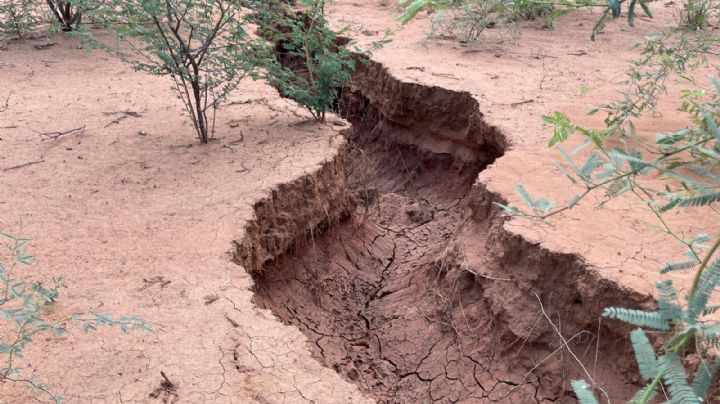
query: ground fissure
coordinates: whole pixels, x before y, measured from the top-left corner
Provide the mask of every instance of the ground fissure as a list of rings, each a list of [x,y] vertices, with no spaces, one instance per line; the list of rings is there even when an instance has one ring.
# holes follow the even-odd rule
[[[579,372],[577,365],[563,357],[549,361],[546,357],[558,352],[559,341],[542,321],[536,302],[527,302],[533,288],[506,272],[518,266],[538,272],[539,266],[558,264],[556,257],[544,256],[545,263],[527,262],[528,247],[500,237],[501,217],[489,211],[490,198],[475,181],[479,172],[501,156],[507,146],[501,131],[484,123],[477,103],[469,94],[397,81],[378,64],[371,63],[358,69],[354,84],[344,89],[340,111],[354,126],[344,133],[349,142],[341,154],[347,194],[339,191],[325,195],[329,201],[342,200],[342,213],[320,215],[320,224],[308,226],[281,250],[267,234],[250,234],[239,245],[236,259],[254,274],[256,305],[270,310],[284,322],[295,325],[309,338],[314,356],[381,402],[535,402],[571,400],[568,376]],[[572,347],[581,349],[584,360],[590,357],[595,335],[580,330],[587,324],[577,312],[576,324],[565,324]],[[556,292],[563,296],[553,309],[559,320],[564,302],[582,301],[572,282]],[[581,267],[575,260],[562,258],[560,268]],[[505,253],[512,247],[527,250],[514,258]],[[547,282],[535,272],[530,283]],[[565,307],[563,314],[578,307]],[[257,254],[271,249],[275,254]],[[598,373],[607,369],[600,363]]]

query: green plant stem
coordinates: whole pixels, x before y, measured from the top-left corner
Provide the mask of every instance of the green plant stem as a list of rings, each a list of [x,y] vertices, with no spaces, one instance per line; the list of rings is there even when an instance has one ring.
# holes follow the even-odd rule
[[[647,206],[656,217],[661,224],[664,228],[665,233],[676,239],[680,243],[686,246],[692,254],[696,261],[701,262],[701,260],[698,254],[692,244],[686,241],[675,233],[672,230],[659,212],[651,205],[651,201],[645,200],[633,187],[632,191],[641,201],[646,203]],[[644,191],[649,198],[651,198],[646,191]]]
[[[42,385],[37,383],[30,379],[17,379],[5,377],[4,380],[12,382],[16,382],[25,383],[29,385],[34,389],[41,391],[48,395],[54,402],[60,404],[61,400],[50,392],[46,387]]]
[[[650,384],[645,392],[640,398],[637,403],[642,404],[646,404],[650,399],[653,393],[662,379],[663,374],[662,372],[658,372],[655,377]]]
[[[582,193],[578,200],[578,202],[586,197],[590,193],[594,190],[598,188],[613,182],[632,175],[638,173],[634,170],[596,184],[586,186],[586,190]],[[536,217],[540,219],[545,219],[560,213],[566,210],[572,209],[570,205],[566,205],[551,212],[541,215]]]
[[[593,191],[598,188],[621,179],[637,174],[641,171],[637,169],[632,169],[632,170],[598,183],[587,185],[585,191],[582,193],[573,206],[567,205],[542,215],[524,215],[527,216],[534,217],[540,219],[545,219],[570,209]],[[649,166],[663,173],[663,169],[657,165],[659,163],[673,156],[701,145],[714,139],[713,137],[708,137],[675,150],[660,157],[649,163]]]
[[[10,289],[10,281],[5,282],[3,295],[2,299],[2,303],[0,305],[5,303],[8,301],[8,297]],[[14,260],[10,268],[6,272],[5,276],[9,279],[17,265],[17,262]],[[18,239],[13,238],[13,247],[10,248],[14,256],[18,249]]]
[[[691,301],[697,288],[699,282],[704,270],[708,265],[712,257],[720,246],[720,233],[715,242],[708,252],[701,264],[700,268],[697,271],[691,288],[688,297],[688,301]]]
[[[7,367],[4,374],[0,378],[1,379],[7,379],[12,369],[13,362],[14,358],[15,348],[20,341],[25,337],[25,325],[23,325],[18,331],[16,339],[9,348],[9,352],[7,362]]]
[[[694,281],[687,300],[691,300],[693,297],[702,274],[709,263],[711,258],[720,246],[720,235],[703,260],[701,266],[696,273]],[[638,401],[639,404],[645,404],[647,403],[663,377],[663,372],[659,371],[654,378],[643,395]],[[671,348],[671,351],[678,353],[682,351],[690,341],[691,339],[690,335],[686,335],[678,344]]]
[[[562,6],[570,8],[596,7],[607,7],[607,3],[586,3],[580,4],[572,2],[566,1],[532,1],[531,4],[534,5]],[[620,2],[621,4],[624,0]]]

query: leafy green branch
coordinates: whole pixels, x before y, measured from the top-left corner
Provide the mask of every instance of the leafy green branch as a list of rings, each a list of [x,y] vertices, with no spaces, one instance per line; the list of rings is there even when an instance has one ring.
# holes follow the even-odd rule
[[[0,334],[0,382],[4,381],[23,384],[29,387],[32,393],[42,393],[56,403],[60,403],[62,398],[54,394],[49,386],[36,380],[34,371],[28,376],[28,370],[15,365],[16,359],[22,356],[26,347],[34,342],[36,336],[43,333],[51,333],[57,336],[65,334],[70,324],[80,324],[85,333],[102,326],[117,327],[124,333],[135,331],[150,331],[151,329],[141,318],[134,316],[126,316],[115,318],[109,314],[90,313],[73,315],[57,320],[50,320],[45,313],[48,306],[54,304],[60,294],[60,289],[66,287],[61,278],[52,278],[52,285],[46,288],[41,281],[29,282],[15,274],[21,269],[29,267],[34,259],[28,252],[26,247],[30,240],[25,238],[18,238],[6,233],[0,232],[0,241],[12,257],[8,266],[0,261],[0,283],[2,287],[0,294],[0,316],[7,325],[1,328],[10,334]]]
[[[665,93],[664,82],[670,77],[683,75],[690,65],[704,59],[714,42],[682,43],[676,50],[656,36],[649,39],[642,59],[634,64],[630,72],[632,91],[622,102],[607,104],[604,108],[609,115],[602,130],[589,129],[575,124],[564,114],[558,111],[542,118],[554,131],[549,145],[558,149],[565,163],[556,167],[562,175],[583,190],[558,208],[554,202],[545,198],[534,199],[521,184],[517,186],[518,194],[527,208],[498,204],[511,215],[543,220],[574,208],[592,194],[604,191],[599,207],[624,194],[637,198],[649,209],[660,224],[662,231],[686,247],[688,256],[682,261],[666,263],[659,273],[694,270],[691,286],[684,302],[680,300],[671,280],[657,281],[657,311],[647,311],[614,307],[608,307],[602,312],[603,317],[615,319],[640,327],[631,332],[630,338],[640,373],[646,383],[629,401],[634,403],[646,404],[662,391],[672,403],[699,403],[704,401],[720,366],[720,358],[717,354],[720,344],[720,323],[712,316],[720,310],[720,306],[709,306],[710,298],[720,282],[720,232],[710,236],[702,234],[688,239],[673,229],[665,219],[666,213],[685,208],[701,209],[710,224],[720,220],[720,136],[720,82],[712,78],[712,90],[683,91],[681,110],[688,113],[691,126],[669,133],[658,133],[652,143],[636,133],[632,121],[644,113],[655,110],[658,96]],[[574,380],[571,386],[582,404],[598,403],[592,389],[603,390],[582,380]],[[693,375],[689,377],[682,360],[690,349],[702,359]],[[574,135],[584,138],[579,146],[569,152],[558,146]],[[658,330],[652,335],[665,341],[658,355],[643,328]]]
[[[326,14],[326,0],[301,0],[298,8],[279,0],[253,2],[252,7],[256,14],[261,35],[269,40],[274,46],[275,63],[271,63],[265,66],[266,76],[271,85],[278,89],[282,96],[292,99],[308,110],[316,121],[324,122],[327,111],[336,110],[341,88],[351,79],[356,66],[356,58],[342,37],[344,31],[336,32],[330,29]]]

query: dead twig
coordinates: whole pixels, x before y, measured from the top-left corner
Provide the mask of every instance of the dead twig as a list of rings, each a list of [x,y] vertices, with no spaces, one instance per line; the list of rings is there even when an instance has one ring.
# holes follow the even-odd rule
[[[3,169],[3,172],[5,172],[13,170],[18,169],[37,164],[43,163],[46,160],[39,160],[37,161],[32,161],[21,164]]]
[[[581,368],[585,375],[595,388],[597,388],[607,400],[610,403],[610,399],[606,391],[599,386],[595,381],[588,371],[585,366],[575,354],[569,345],[568,340],[565,339],[561,332],[558,328],[553,322],[550,318],[545,311],[541,300],[538,294],[534,292],[532,292],[535,296],[539,304],[541,312],[553,329],[560,339],[562,344],[561,348],[562,347],[566,348],[568,352]]]
[[[161,398],[165,403],[172,402],[178,397],[177,390],[178,389],[177,385],[172,382],[165,373],[163,370],[160,371],[162,379],[160,386],[153,391],[149,395],[150,397],[156,399]]]
[[[442,77],[451,79],[456,80],[460,80],[459,78],[452,74],[440,73],[431,73],[431,75],[439,77]]]
[[[539,51],[536,53],[533,51],[532,50],[530,55],[532,58],[540,60],[546,58],[552,58],[557,59],[560,57],[545,54],[541,51]]]
[[[34,44],[33,47],[38,50],[44,50],[56,45],[56,43],[51,41],[49,42]]]
[[[81,135],[85,133],[85,124],[81,127],[72,129],[66,131],[58,132],[48,132],[42,133],[34,131],[40,135],[41,141],[50,140],[55,140],[61,137],[66,135],[71,134]]]
[[[208,295],[204,296],[204,300],[206,305],[209,305],[219,300],[219,296],[216,294],[212,294],[214,295]]]
[[[251,170],[248,168],[241,162],[240,165],[243,168],[240,170],[235,170],[236,173],[241,173],[246,172]]]
[[[4,103],[4,107],[0,107],[0,112],[5,112],[9,107],[9,103],[10,99],[13,94],[12,90],[8,95]]]
[[[240,138],[229,142],[227,142],[227,145],[235,146],[236,145],[243,142],[244,140],[244,134],[241,130],[240,134]]]
[[[509,105],[513,107],[514,107],[525,104],[532,103],[536,100],[533,99],[528,99],[530,100],[526,100],[510,103]]]
[[[229,102],[225,105],[228,106],[237,105],[252,104],[254,100],[250,99],[246,99],[248,100],[242,100]]]
[[[104,113],[104,115],[113,115],[120,114],[122,115],[107,124],[103,127],[106,128],[114,124],[118,124],[123,120],[129,117],[131,117],[138,118],[142,116],[142,114],[138,112],[127,110],[125,111],[124,111]]]

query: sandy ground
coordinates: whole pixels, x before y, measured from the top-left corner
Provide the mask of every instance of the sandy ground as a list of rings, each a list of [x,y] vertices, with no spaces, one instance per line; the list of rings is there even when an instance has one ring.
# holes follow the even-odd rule
[[[53,46],[40,51],[33,42],[11,43],[0,54],[0,98],[12,91],[8,110],[0,114],[0,228],[33,239],[32,251],[38,258],[32,269],[46,276],[62,276],[69,286],[50,315],[58,317],[81,310],[140,315],[153,326],[154,332],[121,336],[113,329],[87,335],[76,329],[65,337],[40,339],[20,363],[38,370],[37,377],[70,402],[317,402],[338,403],[366,401],[356,387],[313,359],[305,337],[294,327],[282,325],[270,312],[254,308],[251,277],[228,258],[233,241],[241,239],[256,202],[277,186],[314,172],[335,157],[343,142],[336,126],[297,125],[307,117],[262,84],[249,82],[219,117],[217,140],[206,147],[196,146],[191,127],[165,79],[133,72],[106,54],[77,49],[75,42],[57,37]],[[489,189],[516,203],[514,185],[522,181],[531,193],[569,198],[573,192],[551,167],[558,156],[544,147],[549,133],[542,126],[539,115],[559,109],[586,123],[596,122],[583,117],[586,107],[617,98],[626,62],[637,55],[631,46],[647,32],[671,20],[660,4],[657,22],[639,21],[635,30],[620,22],[612,23],[594,44],[586,38],[596,14],[577,12],[560,19],[552,32],[528,26],[501,50],[468,51],[448,44],[422,44],[427,16],[396,34],[394,42],[374,56],[399,79],[470,92],[478,101],[487,121],[501,127],[513,148],[479,176]],[[643,294],[650,293],[660,264],[679,255],[680,249],[652,228],[650,218],[635,217],[640,205],[621,199],[600,210],[588,202],[557,219],[552,227],[515,219],[505,223],[506,228],[552,250],[579,253],[604,276]],[[338,25],[353,24],[370,34],[394,27],[394,10],[369,2],[336,1],[332,11]],[[679,118],[669,107],[663,117],[649,120],[639,127],[649,133],[678,126]],[[0,394],[6,402],[27,402],[27,392],[7,384],[0,386]],[[38,133],[70,130],[83,127],[81,131],[45,141]],[[697,219],[684,229],[691,234],[714,227]],[[177,388],[162,390],[162,370]],[[593,89],[586,97],[578,94],[584,85]],[[141,114],[122,119],[124,110]]]
[[[655,20],[643,18],[631,29],[623,18],[610,22],[594,43],[589,40],[589,33],[599,14],[588,11],[577,11],[557,19],[552,30],[542,29],[543,21],[527,22],[509,32],[488,31],[489,39],[474,48],[462,47],[456,40],[428,41],[431,14],[421,13],[415,21],[395,33],[392,42],[372,56],[400,80],[468,92],[478,101],[486,122],[500,128],[511,144],[511,149],[491,167],[480,174],[479,181],[511,203],[524,206],[514,189],[517,184],[522,183],[533,197],[548,197],[560,203],[569,201],[578,191],[554,166],[562,159],[559,153],[546,147],[552,131],[542,125],[541,115],[561,110],[580,125],[602,128],[603,114],[585,115],[590,108],[620,99],[630,61],[639,58],[638,45],[646,35],[673,24],[673,3],[657,3],[653,9]],[[602,276],[644,294],[652,293],[659,269],[667,262],[683,260],[684,248],[658,231],[656,220],[638,200],[622,198],[598,208],[602,195],[598,195],[559,217],[553,218],[550,226],[515,218],[505,224],[506,228],[553,251],[578,253],[601,272]],[[350,26],[362,44],[383,38],[386,29],[396,27],[396,9],[371,2],[336,1],[332,9],[335,28]],[[687,125],[686,115],[677,111],[679,103],[669,102],[660,104],[661,116],[639,120],[636,124],[640,136],[654,137],[657,132],[677,130]],[[690,212],[686,215],[668,216],[670,225],[678,226],[687,237],[710,232],[720,226]],[[711,67],[695,73],[700,83],[709,84],[709,75],[718,74]],[[687,83],[669,82],[669,94],[678,94],[679,90],[687,87]],[[674,277],[681,290],[685,286],[688,276]],[[565,147],[569,151],[578,144],[577,140]],[[717,65],[717,58],[712,58],[709,63]]]
[[[252,205],[274,187],[317,170],[325,161],[333,159],[343,141],[333,125],[296,125],[308,117],[296,114],[296,107],[279,99],[271,88],[249,81],[218,119],[217,141],[204,148],[198,144],[167,79],[134,72],[105,53],[79,50],[74,41],[54,37],[55,46],[37,51],[31,43],[11,43],[0,55],[0,79],[3,95],[12,91],[9,109],[0,115],[0,202],[2,230],[34,239],[31,252],[38,257],[31,270],[46,277],[62,276],[68,286],[51,315],[58,317],[81,310],[140,315],[155,331],[121,336],[117,330],[86,334],[75,328],[64,338],[42,337],[18,364],[36,369],[38,378],[70,402],[147,402],[162,382],[162,370],[178,388],[172,393],[159,392],[159,400],[189,402],[351,402],[362,402],[355,388],[311,358],[304,337],[297,330],[280,324],[270,313],[253,308],[250,277],[227,254],[253,213]],[[0,385],[0,396],[4,402],[26,402],[27,390]],[[84,131],[45,141],[38,133],[80,128]],[[139,112],[142,116],[120,119],[123,111]]]

